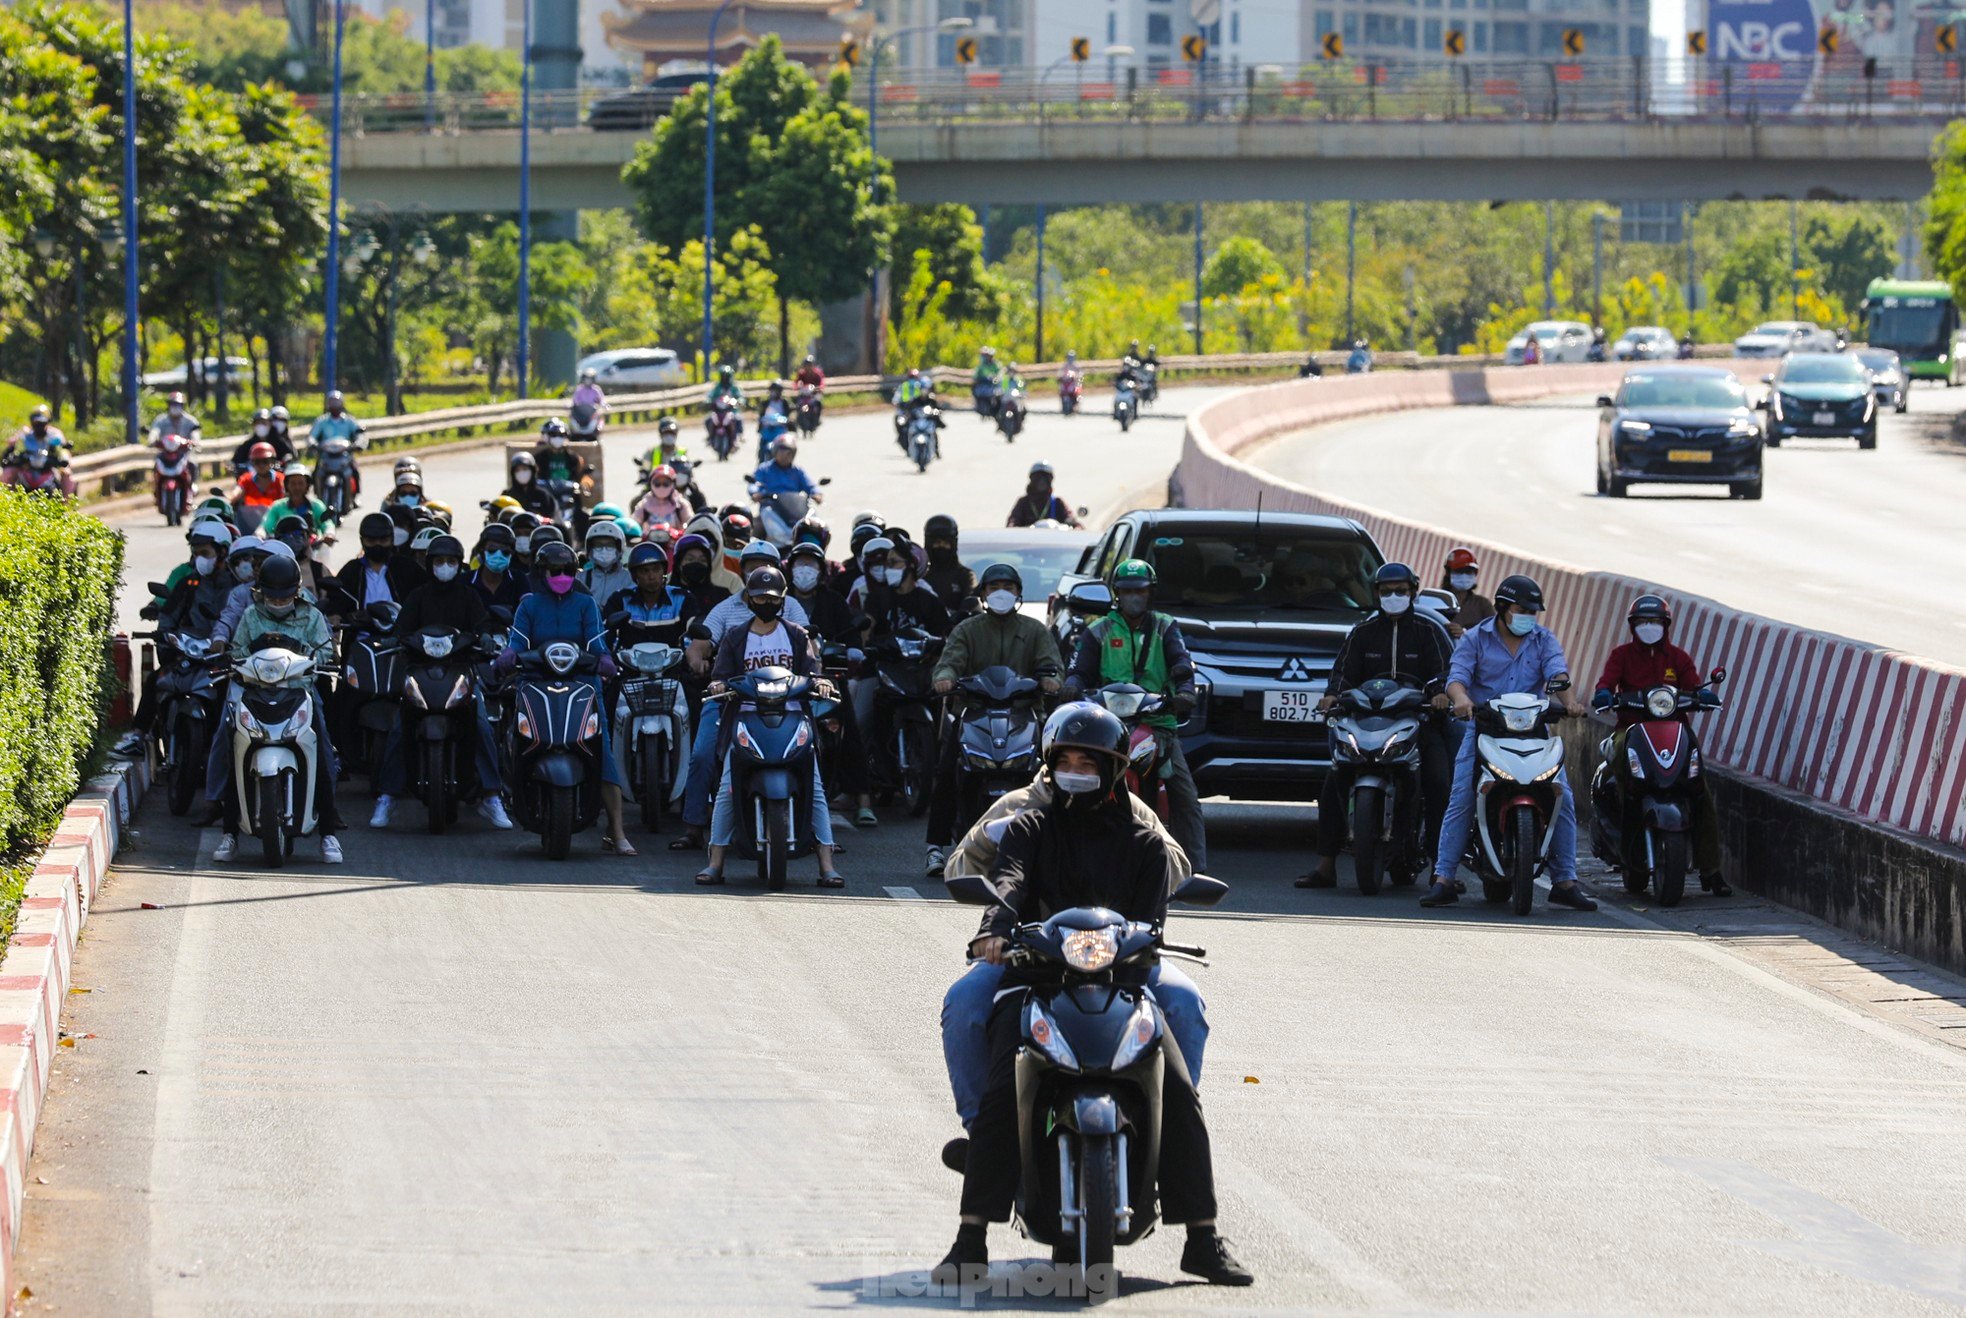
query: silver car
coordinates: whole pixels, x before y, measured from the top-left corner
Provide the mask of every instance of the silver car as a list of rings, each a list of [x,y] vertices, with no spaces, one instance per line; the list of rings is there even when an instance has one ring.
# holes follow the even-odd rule
[[[1737,356],[1748,358],[1778,358],[1788,353],[1837,352],[1843,347],[1835,333],[1812,322],[1790,321],[1771,321],[1763,323],[1734,341]]]
[[[1863,348],[1855,351],[1854,355],[1861,361],[1871,377],[1879,410],[1888,406],[1896,413],[1906,413],[1908,405],[1909,380],[1897,353],[1887,349]]]
[[[1677,343],[1670,331],[1658,326],[1636,326],[1627,329],[1611,347],[1611,357],[1618,361],[1669,361],[1677,358]]]
[[[1568,321],[1538,321],[1532,323],[1509,340],[1505,349],[1505,364],[1522,365],[1529,336],[1534,335],[1537,340],[1539,364],[1568,363],[1581,363],[1588,360],[1592,335],[1590,326],[1582,322]]]

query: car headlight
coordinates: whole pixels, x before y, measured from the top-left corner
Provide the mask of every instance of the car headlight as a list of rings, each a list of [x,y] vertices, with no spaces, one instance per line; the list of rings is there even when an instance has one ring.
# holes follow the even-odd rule
[[[1093,930],[1079,930],[1068,933],[1063,941],[1063,951],[1066,962],[1075,969],[1088,972],[1103,970],[1112,964],[1117,954],[1119,940],[1111,928]]]
[[[1743,419],[1732,422],[1727,433],[1729,437],[1745,437],[1754,435],[1759,428],[1751,421]]]
[[[1621,429],[1628,433],[1637,434],[1646,434],[1651,432],[1653,428],[1650,423],[1637,420],[1625,419],[1620,424]]]
[[[1159,1034],[1159,1021],[1149,1002],[1143,998],[1128,1022],[1111,1063],[1111,1070],[1120,1071],[1132,1064],[1152,1044]]]
[[[1646,711],[1654,719],[1668,719],[1677,711],[1677,693],[1671,688],[1661,686],[1651,689],[1646,696]]]
[[[1080,1069],[1075,1054],[1058,1030],[1055,1024],[1034,998],[1026,1008],[1025,1034],[1041,1052],[1060,1068],[1074,1072]]]
[[[1863,414],[1865,419],[1869,419],[1874,414],[1876,399],[1873,391],[1867,391],[1864,395],[1864,409]]]

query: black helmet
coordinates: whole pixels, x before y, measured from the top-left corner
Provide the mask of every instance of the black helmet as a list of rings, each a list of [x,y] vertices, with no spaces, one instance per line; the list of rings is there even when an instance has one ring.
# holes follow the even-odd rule
[[[721,377],[728,378],[734,375],[734,366],[727,364],[719,365],[718,372]]]
[[[745,580],[745,592],[747,600],[762,597],[774,597],[782,599],[786,591],[786,580],[779,568],[771,566],[760,566],[751,571]]]
[[[855,526],[850,535],[849,547],[853,558],[859,558],[864,547],[869,542],[878,538],[885,538],[881,527],[874,522],[865,522]]]
[[[544,523],[533,530],[530,544],[532,552],[536,555],[544,547],[551,544],[568,545],[563,531],[556,524]]]
[[[479,541],[480,548],[500,547],[509,552],[516,548],[516,537],[511,527],[503,523],[494,522],[486,525],[481,534]]]
[[[1497,586],[1494,603],[1498,606],[1506,604],[1530,613],[1540,613],[1545,606],[1542,592],[1538,584],[1528,576],[1517,574],[1506,578]]]
[[[662,436],[673,436],[679,434],[679,427],[675,418],[671,416],[665,416],[658,422],[658,433]]]
[[[537,515],[527,511],[521,510],[511,516],[509,526],[515,535],[529,535],[535,532],[540,527],[541,523]]]
[[[1043,730],[1042,745],[1043,760],[1047,770],[1053,769],[1060,751],[1075,749],[1090,753],[1098,765],[1101,782],[1100,800],[1110,791],[1126,769],[1127,730],[1117,717],[1099,705],[1082,701],[1063,705],[1049,718]],[[1061,792],[1061,799],[1071,799]]]
[[[818,560],[822,565],[826,562],[826,550],[820,543],[810,540],[798,540],[793,543],[786,552],[784,560],[788,563],[800,557],[807,557]]]
[[[437,537],[430,542],[427,548],[426,558],[455,558],[461,560],[465,557],[464,548],[461,542],[457,537],[446,534]]]
[[[954,543],[958,543],[959,527],[954,517],[944,514],[937,514],[928,518],[923,527],[923,538],[925,542],[939,538],[945,538]]]
[[[550,418],[542,425],[540,433],[543,438],[567,437],[569,433],[568,429],[564,422],[558,418]]]
[[[1634,600],[1628,612],[1627,620],[1630,625],[1643,620],[1655,621],[1670,627],[1672,620],[1671,608],[1663,598],[1655,594],[1645,594]]]
[[[300,584],[300,574],[298,562],[291,558],[277,556],[268,558],[260,567],[257,576],[256,587],[260,597],[289,595],[298,592]]]
[[[831,532],[827,523],[820,517],[809,515],[797,524],[793,531],[794,546],[808,543],[814,545],[823,551],[830,546]]]
[[[990,587],[1000,583],[1006,584],[1021,597],[1022,591],[1021,577],[1015,567],[1008,563],[999,562],[988,565],[979,577],[977,589],[979,594],[987,593]]]
[[[359,536],[364,539],[381,539],[394,536],[395,523],[388,513],[377,511],[364,516],[358,528]]]
[[[1389,562],[1382,565],[1375,574],[1374,579],[1375,590],[1391,585],[1405,584],[1411,592],[1417,593],[1419,586],[1419,579],[1414,570],[1404,563]]]
[[[534,559],[535,565],[543,576],[552,574],[556,569],[565,574],[573,574],[578,564],[572,549],[563,542],[556,539],[543,545],[536,545]]]

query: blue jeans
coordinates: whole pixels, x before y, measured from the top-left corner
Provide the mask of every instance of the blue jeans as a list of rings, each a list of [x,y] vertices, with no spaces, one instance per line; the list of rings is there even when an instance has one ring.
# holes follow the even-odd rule
[[[704,700],[688,760],[683,803],[682,816],[686,825],[703,829],[711,820],[711,787],[717,772],[715,757],[723,707],[723,701]]]
[[[727,756],[723,769],[711,822],[709,842],[712,846],[726,847],[731,845],[735,834],[736,812],[730,763]],[[813,837],[817,844],[832,848],[834,841],[831,817],[817,756],[812,758],[812,806],[811,810]]]
[[[1435,879],[1444,882],[1454,879],[1474,824],[1476,734],[1471,720],[1461,726],[1461,741],[1456,755],[1447,810],[1442,823],[1435,861]],[[1560,790],[1560,804],[1550,845],[1548,868],[1554,884],[1576,880],[1576,818],[1573,798],[1565,771],[1559,771],[1555,781]]]
[[[976,960],[951,986],[944,998],[941,1022],[945,1061],[959,1117],[967,1130],[977,1116],[987,1084],[990,1060],[987,1034],[992,1008],[1004,974],[1002,966]],[[1148,983],[1165,1016],[1169,1035],[1178,1049],[1197,1088],[1200,1083],[1204,1049],[1209,1032],[1204,1001],[1195,983],[1180,970],[1163,962],[1150,975]]]

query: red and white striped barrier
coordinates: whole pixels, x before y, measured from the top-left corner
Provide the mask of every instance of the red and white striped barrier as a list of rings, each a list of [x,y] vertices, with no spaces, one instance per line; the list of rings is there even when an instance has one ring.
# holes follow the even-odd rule
[[[1347,516],[1364,525],[1389,557],[1423,567],[1439,563],[1457,543],[1477,549],[1487,581],[1520,571],[1539,580],[1579,682],[1593,681],[1609,649],[1627,639],[1623,618],[1629,599],[1647,591],[1663,594],[1675,608],[1675,639],[1706,666],[1728,668],[1729,710],[1705,729],[1705,752],[1711,760],[1851,811],[1864,819],[1955,845],[1966,845],[1966,672],[1878,647],[1768,619],[1655,583],[1556,563],[1324,496],[1235,459],[1234,452],[1253,443],[1331,421],[1388,410],[1521,401],[1554,395],[1611,391],[1626,367],[1610,364],[1374,375],[1297,382],[1250,389],[1204,407],[1191,417],[1176,480],[1184,504],[1195,507],[1263,508]],[[1763,363],[1739,362],[1737,372],[1752,379]]]
[[[72,961],[77,939],[149,777],[147,763],[120,764],[90,783],[67,807],[62,821],[28,881],[11,944],[0,967],[0,1099],[6,1119],[0,1123],[0,1170],[6,1192],[0,1198],[0,1292],[9,1308],[17,1288],[13,1264],[20,1225],[26,1174],[55,1050],[60,1044],[59,1019],[71,983]]]

